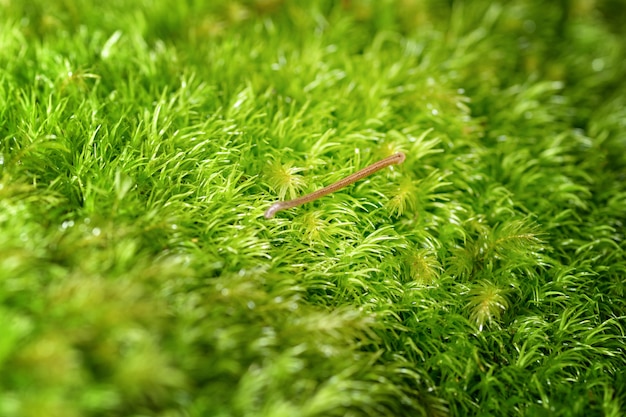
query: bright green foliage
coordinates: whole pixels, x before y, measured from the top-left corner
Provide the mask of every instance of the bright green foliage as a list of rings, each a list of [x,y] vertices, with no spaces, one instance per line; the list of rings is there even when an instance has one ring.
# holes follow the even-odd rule
[[[616,0],[509,1],[363,0],[120,1],[0,0],[0,415],[9,417],[68,416],[311,416],[626,415],[626,49],[625,6]],[[318,189],[396,151],[406,152],[407,160],[325,198],[265,219],[263,213],[271,203]]]

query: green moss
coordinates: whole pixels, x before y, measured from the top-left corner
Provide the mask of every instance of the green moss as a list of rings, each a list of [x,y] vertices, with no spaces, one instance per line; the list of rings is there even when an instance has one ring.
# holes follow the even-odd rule
[[[558,2],[318,1],[265,0],[202,2],[0,1],[0,416],[177,416],[620,415],[626,413],[626,263],[624,233],[626,218],[626,102],[624,29],[620,19],[626,12],[619,2],[566,0]],[[406,161],[323,199],[263,219],[263,213],[274,201],[313,191],[398,150],[406,153]]]

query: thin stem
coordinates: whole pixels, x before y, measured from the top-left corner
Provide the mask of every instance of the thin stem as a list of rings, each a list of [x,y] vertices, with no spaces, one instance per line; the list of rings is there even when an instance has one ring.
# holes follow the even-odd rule
[[[340,189],[393,164],[400,164],[404,162],[405,158],[405,154],[401,152],[397,153],[370,165],[330,185],[306,195],[292,200],[276,202],[265,212],[264,216],[268,219],[274,217],[277,212],[310,202]]]

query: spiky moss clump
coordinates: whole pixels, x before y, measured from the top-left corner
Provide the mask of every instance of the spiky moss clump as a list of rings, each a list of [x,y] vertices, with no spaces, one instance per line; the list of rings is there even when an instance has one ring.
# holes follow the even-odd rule
[[[340,415],[622,415],[626,407],[624,333],[626,260],[623,228],[626,217],[625,52],[621,4],[572,0],[550,5],[532,1],[493,2],[312,2],[306,7],[290,1],[213,2],[209,4],[160,2],[3,2],[0,38],[0,414],[8,416],[157,415],[325,416]],[[271,202],[316,189],[400,149],[408,155],[404,164],[377,174],[337,194],[266,220],[261,215]]]

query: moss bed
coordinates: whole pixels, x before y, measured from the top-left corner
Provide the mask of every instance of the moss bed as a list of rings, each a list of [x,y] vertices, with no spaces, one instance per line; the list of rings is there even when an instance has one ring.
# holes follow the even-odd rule
[[[78,0],[1,0],[0,5],[0,415],[8,417],[151,416],[284,417],[303,416],[626,416],[626,28],[626,4],[616,0],[507,1],[373,0],[108,1]],[[407,160],[327,197],[267,219],[262,214],[273,202],[312,192],[398,150]]]

